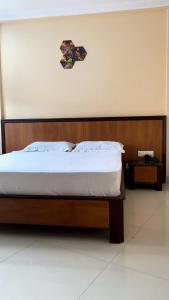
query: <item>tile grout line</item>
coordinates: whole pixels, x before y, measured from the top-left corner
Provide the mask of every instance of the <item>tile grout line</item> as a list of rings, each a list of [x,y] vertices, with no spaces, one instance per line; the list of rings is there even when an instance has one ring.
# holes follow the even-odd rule
[[[111,262],[108,262],[104,268],[103,267],[102,271],[99,272],[95,277],[89,284],[84,291],[80,294],[76,300],[79,300],[86,292],[93,284],[100,276],[108,267]]]
[[[114,259],[120,254],[121,250],[120,248],[119,251],[119,252],[114,255],[112,259],[108,262],[102,271],[98,274],[97,275],[91,282],[85,290],[81,293],[77,299],[78,300],[82,297],[93,284],[104,272],[108,268],[111,263],[113,263]],[[127,240],[128,242],[131,238],[132,239],[133,236]]]
[[[161,206],[161,203],[158,208],[156,208],[152,214],[147,218],[141,226],[137,226],[139,227],[137,231],[134,233],[132,237],[127,240],[127,242],[131,241],[143,228],[145,224],[149,221],[150,221],[150,220],[156,213]],[[130,226],[132,226],[131,224]]]
[[[83,255],[87,257],[101,261],[107,263],[111,263],[114,259],[116,257],[120,254],[119,253],[115,253],[117,254],[108,262],[106,260],[93,256],[84,254],[83,252],[79,251],[74,251],[65,247],[61,245],[60,246],[61,239],[58,243],[59,248],[71,251],[73,253],[75,253]],[[2,260],[0,260],[0,264],[1,263],[7,260],[18,253],[21,252],[26,249],[32,246],[35,242],[40,241],[41,241],[41,238],[37,237],[39,238],[36,239],[31,243],[27,246],[25,246],[22,248],[18,250],[4,259]],[[158,208],[156,208],[156,209],[148,219],[140,226],[138,226],[139,228],[138,229],[131,237],[126,240],[126,242],[128,242],[132,240],[140,231],[149,220],[154,216],[156,210],[157,212]],[[134,226],[135,225],[127,225],[129,226],[134,227]],[[119,249],[119,252],[121,252],[121,249]]]
[[[2,264],[8,260],[12,257],[25,250],[26,249],[31,247],[37,240],[35,240],[29,244],[28,245],[23,247],[16,251],[12,254],[11,254],[5,258],[1,260],[0,259],[0,264]]]
[[[104,273],[111,263],[118,265],[123,268],[131,270],[137,273],[144,274],[148,276],[162,280],[169,281],[169,279],[163,278],[164,277],[154,276],[154,275],[150,273],[146,273],[133,268],[123,266],[119,264],[114,262],[115,258],[121,253],[122,249],[119,247],[118,251],[109,262],[106,261],[100,258],[97,258],[93,256],[86,255],[78,251],[75,252],[70,250],[71,251],[71,252],[78,253],[87,257],[88,257],[105,262],[105,265],[102,270],[98,272],[98,273],[95,277],[84,290],[78,297],[77,300],[81,299],[81,298],[99,277]],[[126,242],[130,242],[133,238],[134,239],[137,234],[143,229],[145,225],[156,213],[161,206],[161,202],[158,207],[153,212],[143,223],[140,227],[139,225],[137,229],[127,240],[126,238]],[[18,250],[1,261],[0,262],[1,263],[2,263],[8,260],[19,253],[24,251],[24,250],[29,248],[38,241],[42,239],[38,238],[37,238],[29,244]],[[69,250],[65,247],[58,245],[60,249],[61,248],[67,250]],[[129,225],[132,226],[134,225]],[[125,242],[124,245],[125,247]]]
[[[130,270],[139,274],[139,273],[143,275],[146,275],[153,278],[165,281],[169,283],[169,279],[155,275],[152,274],[147,272],[140,271],[134,268],[124,266],[115,262],[113,262],[113,258],[105,267],[92,281],[89,285],[80,295],[77,299],[78,300],[82,297],[93,284],[108,268],[111,263],[113,263],[113,265],[115,265],[119,266],[124,269]]]
[[[113,263],[114,258],[118,256],[121,251],[121,249],[117,249],[119,250],[119,252],[115,254],[112,259],[108,262],[107,263],[106,265],[101,272],[100,271],[98,275],[97,273],[97,275],[91,282],[85,290],[80,294],[76,300],[79,300],[87,291],[100,276],[104,273],[111,263]],[[130,241],[130,238],[129,239]]]
[[[121,265],[120,263],[112,262],[113,264],[121,267],[125,269],[131,270],[137,273],[138,273],[149,276],[153,278],[154,278],[166,281],[169,283],[169,279],[156,275],[154,275],[151,273],[146,272],[142,271],[139,270],[131,267]]]
[[[58,248],[75,254],[79,254],[80,255],[94,260],[99,261],[106,264],[106,265],[111,262],[112,258],[108,261],[102,258],[101,258],[94,256],[86,254],[83,252],[76,250],[70,249],[65,246],[60,244],[61,240],[57,241],[56,240],[57,246]],[[32,242],[26,246],[23,247],[12,254],[1,260],[0,259],[0,263],[2,263],[10,258],[23,251],[26,249],[30,248],[34,243],[43,241],[43,238],[41,241],[41,238],[38,238],[36,239]],[[115,256],[119,253],[117,253],[118,250],[113,249],[116,251]],[[113,257],[114,259],[114,256]]]
[[[114,261],[117,256],[118,258],[118,254],[119,256],[120,254],[122,250],[123,249],[117,249],[119,250],[117,254],[116,252],[116,256],[115,254],[112,259],[108,262],[103,270],[98,274],[97,275],[91,282],[85,290],[78,296],[77,300],[79,300],[87,291],[93,284],[103,273],[109,266],[111,263],[115,263],[112,261]],[[128,242],[134,238],[141,230],[144,226],[152,217],[159,208],[160,208],[161,204],[159,204],[158,208],[156,208],[152,214],[151,215],[151,216],[146,219],[144,223],[140,226],[137,227],[140,227],[136,231],[131,237],[127,239],[127,243]],[[167,280],[167,281],[169,280],[165,279],[159,277],[155,277],[156,278],[162,279],[163,280]],[[137,272],[138,274],[138,271],[133,269],[133,271]],[[151,274],[146,274],[148,275],[153,277]],[[134,225],[130,225],[128,226],[132,226]],[[126,267],[121,266],[124,268]],[[125,242],[124,245],[125,247]]]
[[[137,269],[129,267],[124,266],[116,262],[115,261],[116,258],[120,255],[123,250],[124,249],[120,249],[119,253],[113,257],[111,262],[114,264],[115,264],[122,267],[123,268],[129,269],[135,271],[135,272],[151,276],[151,277],[167,281],[168,283],[169,279],[163,277],[157,276],[159,275],[154,275],[151,273],[140,271]],[[129,242],[133,239],[134,239],[137,234],[143,229],[146,223],[152,219],[152,218],[156,213],[161,206],[161,202],[158,207],[159,208],[156,208],[149,218],[148,217],[145,221],[139,228],[132,236],[132,237],[127,240],[127,242]]]
[[[115,265],[119,266],[124,269],[130,270],[139,274],[139,273],[143,275],[146,275],[153,278],[161,280],[168,282],[169,282],[169,279],[155,275],[152,274],[147,272],[140,271],[134,268],[124,266],[115,262],[113,262],[114,258],[113,256],[113,259],[108,263],[107,264],[102,271],[98,274],[97,275],[91,282],[85,290],[80,294],[76,300],[79,300],[87,291],[93,284],[106,270],[106,268],[107,270],[109,266],[112,262]],[[119,256],[117,255],[119,254],[115,255],[115,257]]]
[[[66,246],[62,245],[61,244],[62,240],[57,240],[56,243],[58,244],[58,248],[68,251],[72,253],[81,255],[91,259],[97,260],[106,264],[108,263],[108,261],[102,258],[101,258],[94,256],[86,254],[83,252],[76,250],[70,249],[72,248],[67,248]],[[40,237],[39,239],[36,240],[41,241]]]
[[[129,242],[136,237],[137,234],[143,229],[145,224],[153,217],[158,209],[157,207],[153,213],[152,213],[150,217],[147,218],[141,226],[137,226],[139,227],[133,235],[124,242],[124,248],[125,246],[125,242],[127,243]],[[113,261],[122,253],[123,249],[119,249],[119,252],[113,257],[111,262],[115,262]],[[130,226],[135,226],[133,225],[127,225]],[[159,206],[160,208],[160,205]]]

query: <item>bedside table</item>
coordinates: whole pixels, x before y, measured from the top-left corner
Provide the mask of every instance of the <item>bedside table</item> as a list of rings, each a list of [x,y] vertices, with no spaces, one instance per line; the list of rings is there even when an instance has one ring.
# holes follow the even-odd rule
[[[163,164],[160,162],[147,162],[143,160],[133,160],[131,161],[127,161],[129,169],[129,189],[135,189],[136,185],[141,184],[148,184],[153,183],[156,190],[158,191],[162,191],[162,174]]]

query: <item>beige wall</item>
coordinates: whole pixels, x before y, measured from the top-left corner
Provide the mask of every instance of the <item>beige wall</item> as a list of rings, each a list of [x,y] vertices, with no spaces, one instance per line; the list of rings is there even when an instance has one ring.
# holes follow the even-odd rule
[[[167,14],[167,8],[132,11],[97,15],[50,18],[50,19],[11,22],[2,24],[1,29],[1,48],[3,96],[3,105],[4,117],[9,118],[55,117],[136,115],[146,115],[169,114],[169,63],[167,64],[169,53],[168,41],[169,25]],[[75,44],[84,46],[88,53],[85,62],[77,62],[72,70],[64,70],[59,63],[61,58],[60,45],[63,39],[72,39]],[[168,136],[168,155],[169,153],[169,134]],[[168,163],[168,174],[169,172],[169,161]]]
[[[157,9],[149,10],[114,13],[99,15],[79,16],[30,21],[23,21],[7,23],[2,25],[2,62],[4,110],[6,118],[47,117],[88,116],[164,114],[165,102],[165,84],[166,58],[165,54],[166,40],[166,9]],[[61,56],[59,48],[63,39],[72,39],[76,45],[81,45],[85,47],[88,53],[85,62],[78,62],[72,70],[64,70],[59,63]]]

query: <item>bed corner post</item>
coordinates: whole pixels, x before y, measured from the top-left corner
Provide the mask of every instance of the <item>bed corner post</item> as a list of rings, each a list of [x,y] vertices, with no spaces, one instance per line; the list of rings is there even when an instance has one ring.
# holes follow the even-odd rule
[[[123,200],[119,199],[117,200],[109,200],[109,239],[110,243],[120,243],[124,242],[124,229],[123,210]]]

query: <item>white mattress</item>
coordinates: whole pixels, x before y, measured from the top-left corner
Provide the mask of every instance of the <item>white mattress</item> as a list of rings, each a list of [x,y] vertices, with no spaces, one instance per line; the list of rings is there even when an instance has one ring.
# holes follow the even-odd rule
[[[80,153],[70,153],[64,152],[60,153],[50,152],[30,152],[16,151],[8,154],[0,155],[0,194],[34,195],[70,195],[93,196],[116,196],[120,194],[121,172],[121,153],[106,152]]]

